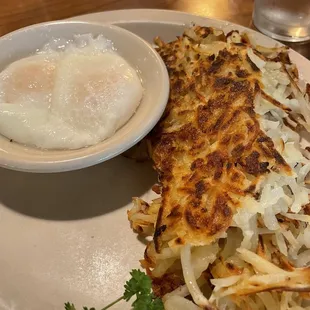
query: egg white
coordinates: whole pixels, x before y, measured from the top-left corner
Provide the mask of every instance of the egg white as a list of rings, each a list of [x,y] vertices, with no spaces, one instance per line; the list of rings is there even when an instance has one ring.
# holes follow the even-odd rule
[[[20,143],[46,149],[75,149],[95,144],[111,136],[130,119],[140,102],[143,94],[143,89],[136,71],[120,56],[112,49],[99,53],[94,43],[83,49],[70,47],[67,51],[50,51],[19,60],[8,66],[0,75],[0,133],[8,138]]]

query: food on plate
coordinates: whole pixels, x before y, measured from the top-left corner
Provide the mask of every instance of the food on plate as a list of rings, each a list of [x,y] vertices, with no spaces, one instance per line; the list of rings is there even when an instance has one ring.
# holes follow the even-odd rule
[[[34,55],[16,61],[11,64],[0,73],[0,134],[19,143],[46,149],[75,149],[96,144],[111,136],[131,118],[140,102],[143,94],[143,88],[136,70],[123,58],[118,54],[112,42],[102,36],[81,35],[76,37],[71,41],[65,41],[61,39],[51,41]]]
[[[170,98],[163,117],[147,139],[152,160],[159,176],[159,183],[152,187],[159,197],[149,202],[134,197],[134,206],[128,213],[132,228],[140,234],[154,237],[147,245],[141,264],[152,279],[154,293],[162,299],[166,310],[191,309],[281,309],[306,309],[304,302],[310,298],[310,241],[310,208],[307,176],[310,170],[310,154],[308,149],[301,146],[301,134],[310,130],[310,85],[303,85],[295,65],[291,63],[286,46],[267,48],[251,43],[249,37],[236,31],[226,34],[215,28],[193,26],[173,42],[165,43],[160,38],[156,38],[157,49],[167,67],[170,78]]]
[[[151,279],[143,272],[139,270],[133,269],[130,273],[131,279],[127,281],[124,286],[125,290],[123,296],[101,309],[102,310],[110,309],[114,305],[121,301],[129,302],[133,296],[135,300],[132,304],[132,310],[141,310],[145,309],[150,310],[163,310],[163,304],[161,300],[153,294],[152,290]],[[73,303],[67,302],[65,305],[65,310],[77,310]],[[96,310],[95,308],[91,308],[83,307],[83,310]]]

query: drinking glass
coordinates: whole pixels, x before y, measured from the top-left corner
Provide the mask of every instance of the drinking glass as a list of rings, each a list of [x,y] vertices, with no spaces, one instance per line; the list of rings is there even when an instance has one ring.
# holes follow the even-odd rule
[[[300,42],[310,40],[310,0],[255,0],[254,5],[253,18],[253,22],[257,29],[263,33],[273,38],[284,41],[293,42]]]

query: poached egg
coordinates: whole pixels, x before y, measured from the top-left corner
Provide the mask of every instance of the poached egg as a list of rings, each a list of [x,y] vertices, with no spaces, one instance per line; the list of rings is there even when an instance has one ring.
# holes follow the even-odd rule
[[[56,48],[49,44],[32,56],[21,59],[11,64],[0,73],[0,133],[8,138],[25,145],[46,149],[76,149],[96,144],[110,137],[131,118],[138,106],[143,96],[143,88],[137,73],[126,60],[121,57],[114,48],[112,42],[101,36],[95,38],[83,35],[82,45],[80,40],[69,42],[64,46]]]

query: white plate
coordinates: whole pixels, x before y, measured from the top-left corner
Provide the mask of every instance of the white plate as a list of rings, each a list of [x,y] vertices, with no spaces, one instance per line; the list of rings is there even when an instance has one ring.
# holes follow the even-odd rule
[[[143,256],[144,246],[130,230],[126,214],[132,196],[151,196],[150,188],[157,178],[149,163],[139,164],[120,156],[104,163],[84,170],[57,174],[29,174],[0,169],[0,232],[0,310],[42,310],[63,309],[63,303],[67,301],[75,302],[78,307],[83,305],[101,307],[122,295],[124,282],[130,270],[139,266],[138,260]],[[245,28],[228,23],[177,12],[149,10],[128,10],[99,13],[77,18],[81,20],[85,20],[114,23],[133,31],[150,42],[154,36],[159,35],[168,40],[180,34],[186,25],[192,22],[203,25],[221,27],[227,30],[236,29],[245,30]],[[293,51],[292,57],[307,80],[310,81],[310,62]],[[275,41],[249,30],[255,36],[259,43],[266,45],[273,45]],[[129,305],[121,303],[112,309],[121,310],[129,309]]]

